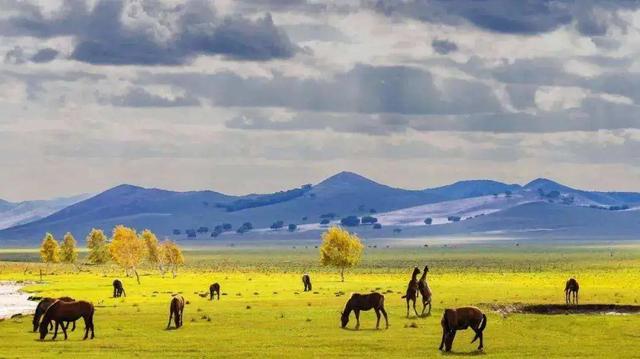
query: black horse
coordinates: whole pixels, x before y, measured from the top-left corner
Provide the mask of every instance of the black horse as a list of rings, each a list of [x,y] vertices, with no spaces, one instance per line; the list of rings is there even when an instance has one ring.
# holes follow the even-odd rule
[[[122,283],[119,279],[115,279],[113,282],[113,297],[115,298],[123,296],[126,297],[126,294]]]
[[[38,304],[36,308],[32,323],[33,325],[33,331],[36,332],[38,328],[41,318],[49,307],[57,300],[60,300],[66,302],[71,302],[76,301],[72,298],[68,297],[61,297],[57,299],[56,298],[44,297]],[[73,321],[72,331],[75,331],[76,327],[76,323],[77,322]],[[53,330],[53,325],[51,322],[49,330]],[[69,325],[68,321],[64,329],[67,329]]]
[[[384,308],[384,295],[375,292],[368,294],[362,294],[354,293],[348,301],[341,315],[341,325],[344,329],[349,322],[349,318],[351,311],[354,311],[357,322],[356,329],[359,329],[360,325],[359,318],[360,311],[366,311],[374,309],[377,317],[376,329],[379,329],[380,317],[381,312],[384,316],[387,329],[389,325],[387,314]]]
[[[487,324],[487,317],[477,307],[461,307],[463,308],[451,309],[445,309],[441,322],[441,324],[443,331],[442,338],[439,350],[443,350],[443,346],[448,353],[451,349],[457,330],[465,330],[470,327],[476,334],[471,343],[472,343],[479,339],[480,343],[478,349],[480,352],[483,348],[483,332]]]
[[[406,299],[407,313],[407,318],[409,317],[410,301],[414,302],[413,303],[413,308],[417,318],[419,316],[416,307],[416,302],[418,295],[418,282],[417,275],[420,274],[420,271],[416,266],[413,271],[411,279],[407,287],[406,294],[401,299]]]
[[[209,289],[210,293],[210,300],[213,300],[214,296],[214,294],[218,294],[217,295],[218,300],[220,300],[220,287],[219,283],[216,282],[211,285]]]
[[[304,291],[310,291],[312,290],[312,286],[311,281],[309,274],[304,273],[302,277],[302,281],[304,286]]]

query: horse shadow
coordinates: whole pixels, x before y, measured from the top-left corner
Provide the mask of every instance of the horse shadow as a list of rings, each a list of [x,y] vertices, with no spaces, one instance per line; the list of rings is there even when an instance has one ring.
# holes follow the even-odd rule
[[[441,354],[444,356],[481,356],[485,355],[485,352],[481,350],[474,350],[476,351],[466,352],[456,352],[452,351],[448,352],[442,352]]]

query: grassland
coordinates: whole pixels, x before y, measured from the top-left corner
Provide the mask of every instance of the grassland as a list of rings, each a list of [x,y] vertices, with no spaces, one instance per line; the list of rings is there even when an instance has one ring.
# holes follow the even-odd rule
[[[490,304],[528,303],[537,304],[564,302],[563,289],[566,278],[575,274],[581,285],[581,302],[586,303],[638,304],[640,297],[640,244],[632,242],[597,244],[585,243],[521,242],[519,246],[510,241],[487,243],[468,243],[444,247],[440,244],[426,248],[419,244],[403,247],[380,245],[366,249],[361,265],[347,273],[345,283],[332,269],[319,267],[317,250],[310,244],[241,249],[224,247],[186,251],[187,264],[175,278],[160,275],[151,269],[145,269],[139,286],[133,278],[123,278],[121,270],[112,266],[82,266],[80,272],[69,266],[45,267],[37,263],[37,252],[33,250],[0,249],[0,280],[33,281],[24,289],[42,296],[69,296],[93,301],[97,308],[95,316],[96,340],[82,341],[81,331],[71,332],[69,340],[39,342],[30,329],[31,316],[0,321],[0,357],[194,357],[386,357],[482,355],[488,357],[637,357],[640,319],[637,315],[570,315],[498,314],[489,309]],[[443,308],[478,304],[488,315],[484,354],[475,352],[471,331],[458,334],[451,355],[438,352],[441,332],[439,321]],[[361,330],[340,330],[339,313],[351,292],[368,292],[373,290],[385,293],[391,327],[387,330],[375,330],[375,313],[365,311],[361,316]],[[433,315],[425,318],[406,317],[406,308],[401,296],[413,266],[430,265],[429,281],[434,293]],[[170,293],[181,293],[189,302],[185,310],[184,328],[166,331]],[[214,280],[222,284],[222,300],[212,302],[200,296]],[[113,278],[123,279],[127,293],[127,298],[110,298]],[[303,293],[300,273],[311,272],[314,292]],[[41,268],[47,272],[42,283],[38,282]]]

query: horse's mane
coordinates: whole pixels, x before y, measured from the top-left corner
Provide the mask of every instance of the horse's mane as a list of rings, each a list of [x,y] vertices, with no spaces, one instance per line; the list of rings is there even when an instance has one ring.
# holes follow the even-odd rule
[[[58,305],[61,301],[60,299],[56,299],[44,312],[42,321],[43,323],[50,319],[51,314],[49,313],[53,311],[52,308],[59,306]]]

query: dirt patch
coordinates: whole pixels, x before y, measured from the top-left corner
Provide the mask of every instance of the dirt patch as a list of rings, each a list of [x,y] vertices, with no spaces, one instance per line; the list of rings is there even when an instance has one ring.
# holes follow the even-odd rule
[[[595,304],[584,304],[568,306],[563,304],[532,304],[514,303],[505,305],[497,304],[486,304],[481,306],[487,307],[494,311],[503,315],[516,314],[520,313],[525,314],[539,314],[548,315],[571,314],[589,314],[612,315],[636,314],[640,313],[640,305]]]

